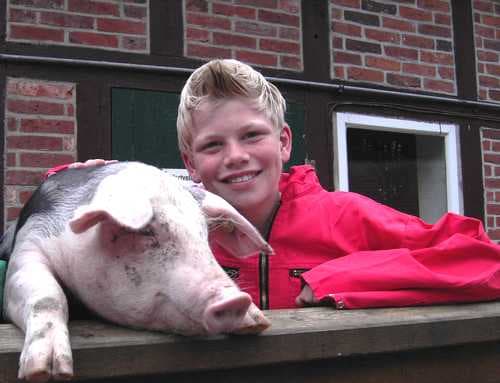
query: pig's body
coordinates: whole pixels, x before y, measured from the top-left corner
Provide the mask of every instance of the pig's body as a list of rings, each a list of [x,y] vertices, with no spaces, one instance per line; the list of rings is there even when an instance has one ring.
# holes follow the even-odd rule
[[[271,251],[253,227],[220,198],[201,190],[190,193],[174,178],[153,167],[138,163],[117,163],[99,167],[67,170],[51,177],[39,188],[20,215],[8,268],[5,293],[5,315],[26,332],[26,340],[21,357],[19,377],[41,381],[51,378],[72,377],[72,361],[67,328],[68,309],[64,289],[68,289],[93,312],[113,322],[132,327],[176,332],[187,335],[261,331],[269,325],[262,313],[252,304],[249,296],[238,289],[217,264],[208,246],[207,214],[215,219],[219,230],[218,237],[237,253],[253,250]]]

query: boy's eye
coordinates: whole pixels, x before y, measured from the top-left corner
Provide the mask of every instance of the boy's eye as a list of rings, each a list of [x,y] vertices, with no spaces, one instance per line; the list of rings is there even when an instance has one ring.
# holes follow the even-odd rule
[[[201,145],[200,149],[201,151],[205,151],[216,150],[219,146],[220,148],[221,143],[216,141],[211,141]]]
[[[262,134],[260,132],[256,131],[249,131],[251,132],[247,132],[243,137],[244,139],[248,139],[250,140],[259,138]]]

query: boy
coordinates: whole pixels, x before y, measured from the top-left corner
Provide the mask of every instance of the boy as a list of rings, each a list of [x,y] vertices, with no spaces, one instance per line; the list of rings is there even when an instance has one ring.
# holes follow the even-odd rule
[[[397,211],[354,193],[328,192],[321,187],[312,166],[294,166],[288,174],[282,174],[282,167],[290,158],[292,143],[291,130],[284,120],[285,101],[278,89],[250,66],[234,60],[213,60],[198,68],[190,77],[182,90],[177,123],[179,146],[184,163],[194,181],[203,183],[206,189],[223,197],[256,226],[274,249],[275,254],[269,257],[261,254],[241,260],[233,257],[215,243],[211,247],[221,265],[262,309],[286,308],[324,303],[340,308],[398,306],[491,300],[500,298],[500,248],[489,240],[478,220],[448,213],[434,225],[429,225],[417,218]],[[102,160],[91,160],[90,165],[101,164]]]
[[[278,89],[250,66],[234,60],[214,60],[198,68],[187,81],[181,94],[177,124],[180,152],[193,181],[202,183],[206,189],[223,197],[256,226],[277,253],[270,257],[261,255],[243,260],[235,259],[216,244],[212,246],[218,261],[262,309],[282,308],[329,302],[340,308],[395,306],[495,299],[500,298],[500,248],[491,243],[478,220],[449,214],[434,225],[428,225],[417,218],[401,213],[354,193],[328,192],[321,187],[313,169],[308,166],[292,167],[290,174],[281,174],[283,164],[290,159],[292,139],[291,130],[284,120],[285,101]]]

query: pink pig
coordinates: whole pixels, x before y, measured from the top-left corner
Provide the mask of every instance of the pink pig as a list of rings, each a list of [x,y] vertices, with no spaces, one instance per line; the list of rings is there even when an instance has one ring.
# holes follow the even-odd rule
[[[258,251],[270,254],[272,250],[252,225],[224,200],[199,188],[187,188],[179,180],[154,167],[135,162],[121,162],[104,166],[69,170],[56,174],[43,183],[23,209],[16,228],[4,240],[4,252],[10,253],[5,290],[4,314],[25,332],[25,341],[20,360],[19,378],[40,382],[52,379],[67,379],[73,377],[73,364],[67,324],[68,318],[67,289],[92,311],[109,321],[129,327],[173,332],[188,335],[228,333],[259,333],[271,324],[251,301],[250,296],[240,290],[217,263],[209,247],[207,231],[212,230],[214,238],[239,257]]]

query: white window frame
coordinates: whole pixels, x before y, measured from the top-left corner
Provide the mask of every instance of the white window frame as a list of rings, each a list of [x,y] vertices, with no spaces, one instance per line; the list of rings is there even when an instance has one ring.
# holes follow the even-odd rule
[[[444,124],[436,122],[424,122],[413,120],[384,117],[351,113],[338,112],[333,115],[333,131],[335,160],[334,167],[334,176],[336,189],[342,191],[349,191],[347,144],[347,128],[359,128],[379,131],[407,133],[421,135],[431,135],[444,137],[445,147],[447,206],[447,211],[463,215],[463,199],[460,157],[459,126],[454,124]]]

